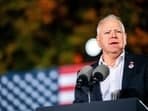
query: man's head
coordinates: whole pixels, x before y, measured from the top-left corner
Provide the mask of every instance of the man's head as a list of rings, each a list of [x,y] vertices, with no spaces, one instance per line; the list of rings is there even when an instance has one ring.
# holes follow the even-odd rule
[[[126,35],[124,26],[121,21],[117,16],[113,15],[109,15],[107,16],[101,20],[98,24],[97,31],[97,41],[99,45],[102,49],[103,53],[121,53],[125,47],[126,43]]]

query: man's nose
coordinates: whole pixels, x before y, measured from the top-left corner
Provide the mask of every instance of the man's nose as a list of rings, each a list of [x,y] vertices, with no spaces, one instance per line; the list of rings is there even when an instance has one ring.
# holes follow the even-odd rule
[[[112,36],[113,38],[117,38],[117,36],[116,31],[112,31]]]

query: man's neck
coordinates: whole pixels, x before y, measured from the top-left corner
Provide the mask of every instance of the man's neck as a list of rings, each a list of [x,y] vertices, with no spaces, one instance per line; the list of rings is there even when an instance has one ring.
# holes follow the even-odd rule
[[[123,52],[117,53],[104,53],[103,51],[102,57],[103,61],[109,66],[113,67],[115,65],[116,61],[121,54]]]

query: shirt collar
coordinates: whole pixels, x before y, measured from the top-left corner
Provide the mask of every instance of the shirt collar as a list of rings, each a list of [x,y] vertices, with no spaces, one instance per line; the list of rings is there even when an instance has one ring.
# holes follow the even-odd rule
[[[112,67],[117,67],[120,63],[120,62],[124,60],[125,55],[125,51],[123,49],[123,51],[117,59],[114,66]],[[102,64],[107,65],[104,61],[102,57],[102,54],[99,60],[99,63],[97,64],[101,65]]]

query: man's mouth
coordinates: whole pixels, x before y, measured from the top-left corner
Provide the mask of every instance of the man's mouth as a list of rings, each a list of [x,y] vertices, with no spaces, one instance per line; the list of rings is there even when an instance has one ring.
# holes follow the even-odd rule
[[[108,44],[113,45],[115,45],[119,43],[120,42],[111,42]]]

